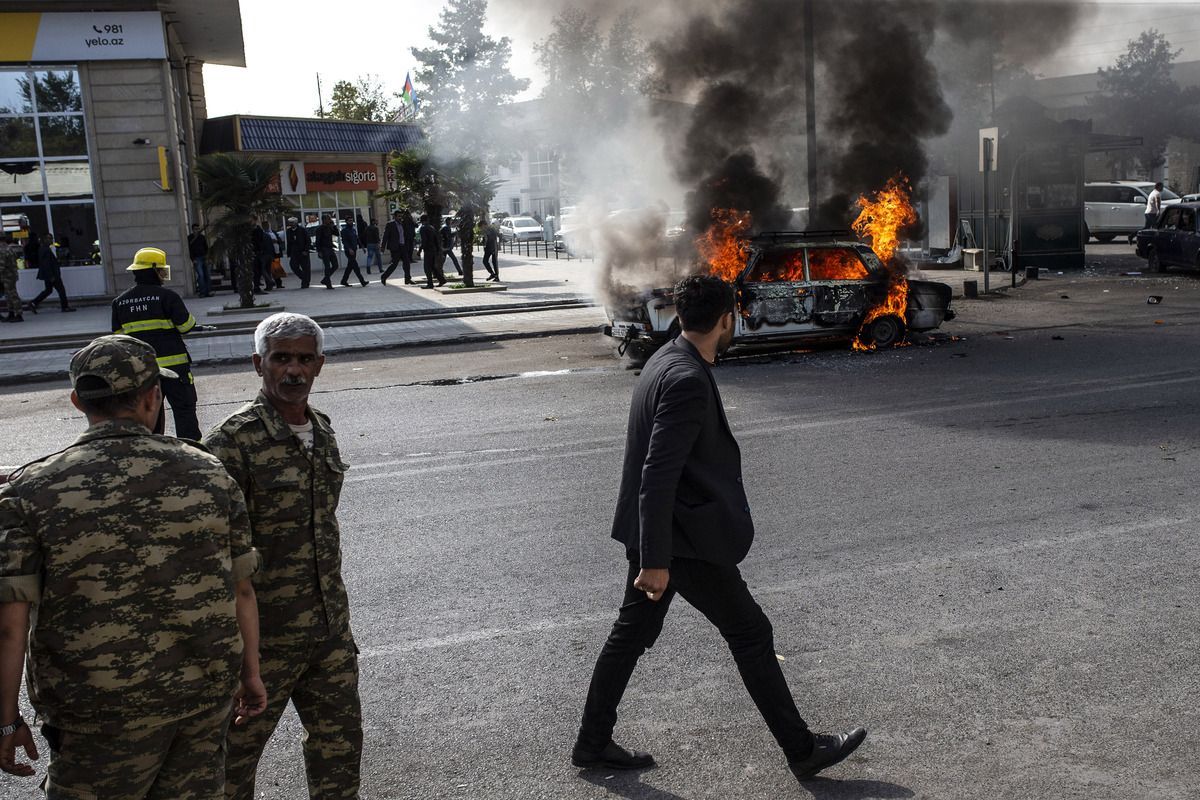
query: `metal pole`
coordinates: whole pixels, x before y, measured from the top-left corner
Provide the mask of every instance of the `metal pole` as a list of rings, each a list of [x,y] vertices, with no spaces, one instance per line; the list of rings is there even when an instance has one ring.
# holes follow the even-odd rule
[[[813,221],[816,217],[815,210],[818,195],[817,178],[817,150],[815,96],[815,45],[813,0],[804,0],[805,70],[805,88],[806,122],[805,127],[807,151],[808,227],[812,227]]]
[[[988,202],[988,175],[991,165],[991,140],[986,138],[983,141],[983,215],[982,242],[984,269],[984,288],[985,294],[990,288],[990,259],[988,251],[988,215],[989,211]]]

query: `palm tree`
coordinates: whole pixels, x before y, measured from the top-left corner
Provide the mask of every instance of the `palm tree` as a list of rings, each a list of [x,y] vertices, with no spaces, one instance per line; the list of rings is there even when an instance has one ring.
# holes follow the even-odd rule
[[[437,158],[428,144],[420,144],[392,154],[391,163],[396,172],[397,189],[393,192],[381,193],[382,197],[396,197],[408,205],[421,207],[433,225],[440,222],[444,208],[449,204],[456,204],[460,207],[459,228],[464,284],[473,287],[473,252],[476,215],[487,208],[500,182],[487,176],[486,169],[478,159],[469,156],[447,159]]]
[[[210,257],[218,261],[227,257],[235,270],[240,308],[253,308],[253,263],[254,255],[251,233],[255,219],[286,212],[289,208],[283,201],[281,195],[270,191],[270,185],[279,175],[279,162],[259,156],[235,156],[224,153],[216,153],[197,158],[193,171],[199,183],[196,201],[207,221],[205,228],[210,242]]]
[[[476,220],[479,213],[485,213],[500,184],[500,180],[488,177],[486,168],[478,158],[466,157],[449,166],[443,181],[449,193],[457,202],[460,208],[458,224],[458,238],[461,250],[461,264],[464,282],[468,286],[473,286],[473,267]]]

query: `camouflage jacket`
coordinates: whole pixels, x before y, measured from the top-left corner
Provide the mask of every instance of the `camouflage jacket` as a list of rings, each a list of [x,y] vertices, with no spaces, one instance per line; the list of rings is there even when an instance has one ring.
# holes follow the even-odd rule
[[[254,575],[260,559],[252,548],[244,497],[217,459],[189,442],[153,434],[132,419],[112,419],[89,427],[69,448],[20,468],[0,490],[0,602],[33,602],[26,679],[32,705],[47,722],[69,731],[105,733],[163,724],[230,701],[238,685],[242,647],[236,620],[235,581]]]
[[[340,533],[336,515],[345,468],[327,415],[308,407],[314,438],[312,452],[296,437],[279,411],[260,393],[256,400],[232,414],[204,437],[203,442],[222,462],[244,492],[249,511],[253,544],[263,557],[263,572],[255,579],[263,657],[276,657],[279,651],[313,644],[331,636],[351,639],[348,600],[341,573]]]
[[[8,245],[0,241],[0,283],[8,284],[10,282],[15,282],[18,277],[18,251],[15,246]]]

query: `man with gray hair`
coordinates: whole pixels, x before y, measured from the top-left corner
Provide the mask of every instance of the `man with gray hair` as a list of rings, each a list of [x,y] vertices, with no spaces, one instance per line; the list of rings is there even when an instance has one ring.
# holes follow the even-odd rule
[[[351,632],[347,594],[341,575],[340,535],[336,514],[345,469],[328,416],[309,406],[308,397],[324,362],[322,330],[311,318],[295,313],[278,313],[267,318],[256,328],[253,366],[263,382],[257,398],[222,421],[202,441],[222,462],[246,495],[254,546],[263,554],[263,569],[255,582],[260,612],[261,672],[269,700],[266,713],[231,731],[227,738],[226,798],[253,799],[257,764],[289,698],[304,728],[303,746],[310,796],[324,798],[358,798],[362,737],[356,646]]]

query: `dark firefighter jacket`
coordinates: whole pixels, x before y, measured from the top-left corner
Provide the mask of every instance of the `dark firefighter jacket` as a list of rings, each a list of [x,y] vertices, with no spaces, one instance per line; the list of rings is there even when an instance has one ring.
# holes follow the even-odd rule
[[[143,341],[154,348],[160,366],[176,369],[187,369],[190,362],[190,357],[181,335],[188,332],[196,325],[196,321],[186,308],[182,299],[173,291],[157,285],[138,284],[121,294],[112,302],[112,328],[114,333],[128,335]]]

